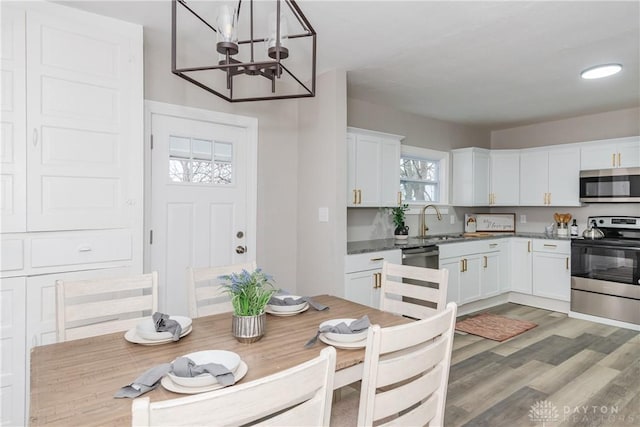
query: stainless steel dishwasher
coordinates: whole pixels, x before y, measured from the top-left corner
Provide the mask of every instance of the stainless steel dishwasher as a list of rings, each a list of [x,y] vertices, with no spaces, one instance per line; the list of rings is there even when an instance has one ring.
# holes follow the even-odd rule
[[[439,253],[438,246],[433,244],[418,247],[403,249],[402,252],[402,261],[403,265],[407,265],[437,269],[439,268]]]
[[[439,269],[439,253],[438,246],[433,244],[412,248],[402,249],[402,261],[403,265],[408,265],[426,268]],[[438,289],[438,284],[408,279],[403,279],[403,282],[419,286],[424,286]],[[432,308],[436,308],[435,304],[429,302],[418,300],[408,297],[402,297],[403,301],[425,306]]]

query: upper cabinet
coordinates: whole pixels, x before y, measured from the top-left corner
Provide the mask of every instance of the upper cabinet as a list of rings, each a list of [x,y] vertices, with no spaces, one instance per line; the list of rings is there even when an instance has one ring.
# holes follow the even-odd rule
[[[405,137],[400,136],[349,127],[347,134],[348,158],[347,179],[348,184],[347,199],[347,207],[365,207],[396,206],[401,202],[399,189],[400,165],[400,142]]]
[[[490,161],[489,150],[478,148],[465,148],[451,151],[452,155],[453,179],[452,204],[456,206],[487,206],[489,203],[489,178],[490,174],[489,169]]]
[[[605,169],[616,168],[640,167],[640,136],[633,137],[621,138],[602,141],[596,141],[584,144],[581,148],[581,170]]]
[[[3,114],[1,158],[3,169],[0,209],[4,232],[42,231],[131,227],[141,209],[142,203],[143,78],[142,35],[141,27],[103,17],[88,18],[89,14],[63,12],[51,5],[27,2],[24,10],[13,10],[6,16],[3,4],[2,97]]]
[[[519,182],[520,160],[520,150],[492,150],[489,155],[490,161],[490,181],[489,204],[492,206],[515,206],[519,204]]]
[[[579,188],[580,148],[574,145],[567,147],[558,146],[549,148],[525,150],[520,151],[520,206],[579,206]]]

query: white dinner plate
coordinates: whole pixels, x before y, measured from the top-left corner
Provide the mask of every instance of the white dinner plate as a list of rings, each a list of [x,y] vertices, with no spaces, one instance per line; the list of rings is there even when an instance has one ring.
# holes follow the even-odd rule
[[[125,333],[124,338],[129,342],[137,344],[150,346],[155,345],[159,345],[174,342],[171,337],[167,339],[161,340],[148,340],[143,338],[138,335],[135,327],[129,330]],[[181,338],[191,333],[193,328],[189,327],[188,329],[182,331]]]
[[[208,386],[200,387],[185,387],[175,383],[172,380],[169,376],[164,376],[161,381],[161,385],[166,389],[175,393],[190,394],[194,394],[216,390],[225,387],[217,382]],[[235,381],[236,383],[244,377],[248,371],[248,365],[243,361],[241,361],[234,375]]]
[[[353,342],[338,342],[328,339],[323,333],[319,337],[320,341],[324,342],[326,344],[330,345],[339,349],[345,349],[349,350],[358,349],[364,348],[366,346],[367,340],[365,339],[361,341]]]
[[[272,312],[294,312],[298,311],[302,309],[307,305],[307,301],[301,302],[303,303],[292,305],[266,305]],[[272,298],[283,300],[287,298],[296,299],[302,298],[300,296],[294,295],[274,295]]]
[[[197,365],[201,365],[209,363],[216,363],[222,365],[235,374],[241,360],[239,355],[233,352],[222,350],[206,350],[187,354],[183,356],[190,359]],[[175,384],[185,387],[206,387],[218,383],[216,377],[208,373],[204,373],[195,377],[180,377],[172,373],[168,373],[168,375]]]
[[[136,332],[138,336],[147,340],[162,340],[171,339],[173,335],[169,332],[157,332],[155,329],[155,325],[151,316],[147,318],[143,319],[136,325]],[[178,322],[182,328],[183,331],[189,328],[192,323],[192,319],[184,316],[170,316],[169,318]]]
[[[270,306],[265,307],[265,312],[272,315],[277,316],[283,317],[292,316],[299,314],[308,310],[309,306],[306,302],[302,309],[300,309],[296,311],[291,312],[273,311],[269,308]]]
[[[367,330],[358,333],[348,334],[344,334],[328,332],[322,333],[321,336],[324,335],[329,339],[334,342],[356,342],[366,340],[367,334]],[[352,318],[344,318],[342,319],[334,319],[323,322],[320,325],[320,329],[325,326],[335,326],[343,322],[348,325],[357,320]]]

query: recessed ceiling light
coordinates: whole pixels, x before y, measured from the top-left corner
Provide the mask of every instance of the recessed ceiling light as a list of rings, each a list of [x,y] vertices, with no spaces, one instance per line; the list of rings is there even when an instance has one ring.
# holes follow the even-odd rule
[[[589,68],[581,72],[581,77],[584,79],[596,79],[610,76],[616,74],[622,70],[622,65],[618,64],[603,64],[605,65],[600,65]]]

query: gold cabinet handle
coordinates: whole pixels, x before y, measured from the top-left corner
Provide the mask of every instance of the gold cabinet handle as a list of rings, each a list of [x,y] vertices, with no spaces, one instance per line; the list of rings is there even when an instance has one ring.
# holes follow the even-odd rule
[[[464,267],[465,263],[465,261],[466,260],[462,259],[460,261],[460,272],[464,272],[465,271]]]
[[[379,287],[379,277],[380,273],[374,273],[373,278],[373,288],[375,289]]]
[[[489,245],[490,248],[493,248],[499,245],[496,243],[492,243],[490,244]]]
[[[487,268],[488,262],[488,258],[487,256],[483,256],[484,260],[484,268]]]
[[[353,203],[354,205],[357,204],[357,189],[353,189]]]
[[[361,204],[362,202],[362,192],[359,188],[358,190],[358,204]]]
[[[553,244],[545,244],[542,246],[552,248],[557,248],[557,245]]]
[[[402,203],[402,192],[399,191],[398,194],[398,205],[400,206]]]
[[[621,165],[621,153],[617,153],[617,159],[618,167],[622,166]]]
[[[528,241],[528,252],[531,252],[532,248],[531,241]]]
[[[612,156],[612,167],[615,167],[616,165],[615,159],[616,155],[616,153],[613,153]]]
[[[569,270],[569,257],[566,257],[566,269]]]
[[[548,200],[547,204],[550,205],[551,205],[551,193],[547,193],[548,195],[547,202]]]
[[[380,257],[376,258],[372,258],[369,260],[373,262],[380,261],[384,260],[384,257]]]

